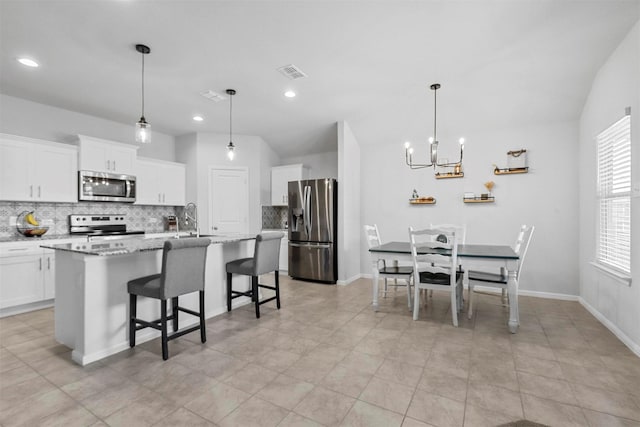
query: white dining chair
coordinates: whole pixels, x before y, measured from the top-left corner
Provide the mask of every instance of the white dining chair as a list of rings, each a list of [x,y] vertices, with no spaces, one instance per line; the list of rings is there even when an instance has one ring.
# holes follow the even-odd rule
[[[453,326],[458,326],[459,298],[461,294],[463,275],[458,269],[457,250],[458,241],[455,231],[433,228],[418,230],[409,227],[409,233],[414,275],[414,300],[413,319],[418,320],[420,302],[419,295],[420,289],[446,291],[450,293]],[[449,250],[451,254],[431,253],[419,253],[426,249],[439,249]],[[446,237],[446,242],[435,239],[440,236]]]
[[[379,276],[384,279],[383,297],[386,297],[388,292],[389,280],[393,278],[393,284],[390,284],[397,290],[398,287],[407,287],[407,299],[409,310],[412,306],[411,297],[411,286],[413,271],[413,266],[399,266],[397,260],[380,259],[378,262],[378,268]],[[370,248],[382,245],[382,242],[377,225],[364,225],[363,227],[368,246]],[[402,280],[402,283],[398,283],[398,279]]]
[[[456,233],[458,244],[464,245],[466,241],[466,235],[467,229],[466,224],[452,224],[448,223],[440,224],[434,224],[430,224],[430,228],[434,228],[442,230],[446,230],[451,231]],[[459,300],[459,304],[463,304],[463,293],[461,293]],[[434,291],[430,290],[429,292],[429,296],[432,297]],[[435,239],[442,238],[441,236],[436,236]],[[462,267],[460,265],[460,271],[462,271]]]
[[[474,286],[476,285],[501,289],[501,294],[503,305],[506,305],[508,298],[508,277],[504,268],[501,268],[500,272],[490,272],[471,270],[468,271],[469,301],[468,318],[471,319],[473,314]],[[519,282],[522,268],[531,240],[535,227],[533,226],[522,225],[518,234],[516,242],[513,248],[515,252],[519,255],[519,262],[516,277]]]

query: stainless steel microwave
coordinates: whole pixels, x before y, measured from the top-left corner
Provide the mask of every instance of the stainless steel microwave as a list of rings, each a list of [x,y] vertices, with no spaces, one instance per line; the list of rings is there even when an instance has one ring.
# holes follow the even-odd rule
[[[95,201],[118,202],[132,203],[136,201],[136,176],[90,171],[79,171],[79,190],[78,197],[80,201]]]

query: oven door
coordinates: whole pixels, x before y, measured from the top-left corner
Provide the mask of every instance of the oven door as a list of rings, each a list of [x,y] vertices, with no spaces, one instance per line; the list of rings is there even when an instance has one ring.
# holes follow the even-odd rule
[[[121,175],[90,171],[79,171],[79,189],[78,198],[82,201],[100,201],[123,202],[133,203],[136,199],[136,177],[128,175]]]

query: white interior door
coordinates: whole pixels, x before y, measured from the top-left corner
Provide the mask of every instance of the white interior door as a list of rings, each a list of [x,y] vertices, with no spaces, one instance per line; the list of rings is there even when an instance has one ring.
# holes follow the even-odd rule
[[[210,228],[210,234],[223,233],[248,233],[249,229],[248,224],[249,191],[248,184],[248,168],[234,168],[212,167],[209,172]]]

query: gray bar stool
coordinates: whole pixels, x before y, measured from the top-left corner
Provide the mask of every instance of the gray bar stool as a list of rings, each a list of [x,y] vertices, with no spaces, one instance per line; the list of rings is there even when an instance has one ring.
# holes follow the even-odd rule
[[[235,260],[226,264],[227,280],[227,305],[228,311],[231,311],[231,305],[232,299],[244,296],[250,297],[255,304],[256,317],[260,319],[260,305],[275,299],[278,310],[280,307],[279,278],[279,262],[280,242],[285,233],[279,232],[265,232],[257,235],[254,254],[253,258],[244,258]],[[250,290],[244,292],[232,290],[232,278],[233,274],[252,276],[252,285]],[[275,271],[275,287],[260,284],[258,276]],[[276,296],[259,301],[259,288],[263,288],[275,290]]]
[[[130,310],[129,335],[130,347],[134,347],[136,331],[149,327],[160,330],[162,334],[162,352],[163,360],[168,360],[168,342],[183,335],[200,329],[202,343],[206,342],[204,299],[205,269],[207,248],[211,243],[210,238],[187,238],[179,240],[168,240],[164,243],[161,273],[134,279],[128,282],[127,286],[130,297]],[[159,299],[161,304],[161,318],[150,322],[136,318],[137,306],[137,296]],[[199,291],[199,312],[192,311],[178,306],[178,296]],[[198,325],[178,331],[178,311],[180,311],[199,317],[200,321]],[[167,320],[172,320],[174,332],[171,336],[167,334]],[[172,300],[172,315],[167,317],[167,298]]]

